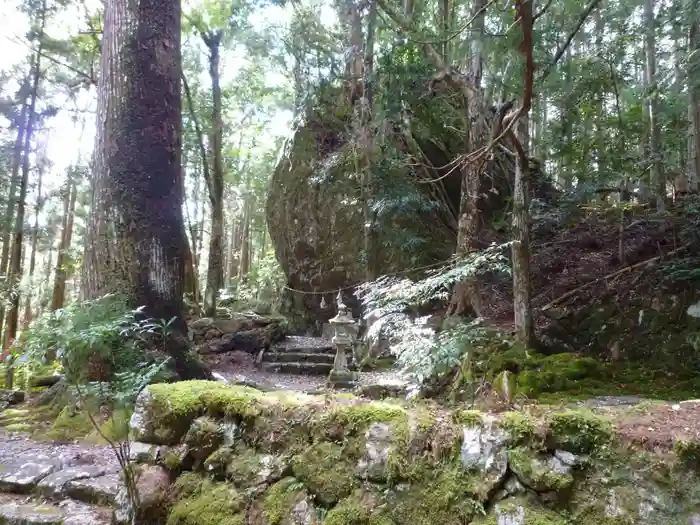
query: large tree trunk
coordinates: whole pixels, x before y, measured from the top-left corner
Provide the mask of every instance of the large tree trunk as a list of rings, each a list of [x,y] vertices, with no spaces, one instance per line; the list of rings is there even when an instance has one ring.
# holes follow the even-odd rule
[[[20,183],[20,168],[22,161],[22,156],[27,120],[27,112],[30,106],[23,99],[20,114],[16,124],[17,134],[13,150],[12,167],[8,199],[3,220],[3,228],[2,251],[0,257],[0,276],[6,277],[8,272],[9,257],[13,228],[13,221],[16,205],[16,197],[17,189]],[[0,342],[2,337],[5,318],[5,314],[4,301],[0,301]]]
[[[38,239],[39,225],[39,216],[42,210],[44,201],[42,194],[42,182],[47,160],[45,157],[38,162],[42,163],[38,166],[37,175],[37,196],[35,206],[34,222],[32,232],[32,236],[28,277],[29,283],[29,288],[26,295],[23,319],[23,326],[26,327],[31,323],[32,317],[32,296],[35,292],[34,274],[36,263],[36,255]]]
[[[41,76],[41,63],[46,15],[46,0],[44,0],[41,11],[37,38],[38,42],[33,65],[32,78],[29,107],[27,111],[27,123],[24,135],[24,140],[22,164],[22,172],[19,187],[13,237],[8,276],[8,285],[10,290],[14,290],[19,284],[22,274],[22,255],[24,239],[24,224],[30,168],[29,161],[32,136],[37,117],[36,106]],[[6,327],[3,339],[3,349],[7,349],[14,341],[18,328],[20,297],[19,293],[13,293],[10,302],[10,307],[6,321]],[[11,372],[9,372],[6,382],[10,387],[12,383]],[[11,371],[11,366],[7,369]]]
[[[657,88],[656,57],[656,27],[654,9],[654,0],[645,0],[644,14],[646,35],[645,36],[645,53],[646,57],[645,78],[645,87],[647,91],[648,104],[649,148],[648,152],[650,157],[652,178],[649,185],[655,195],[657,209],[661,210],[665,209],[666,186],[662,152],[661,133],[659,119],[659,108]]]
[[[698,58],[700,54],[700,9],[695,2],[691,2],[692,8],[689,14],[691,18],[689,26],[688,41],[688,70],[687,74],[688,92],[688,105],[689,123],[688,148],[689,176],[691,189],[696,190],[700,179],[700,62]]]
[[[62,221],[61,234],[57,257],[55,272],[54,285],[52,293],[51,310],[56,310],[64,307],[66,284],[68,274],[66,266],[67,260],[67,255],[71,247],[72,239],[75,205],[77,194],[77,185],[72,173],[69,173],[64,196],[64,209]]]
[[[150,318],[169,320],[174,317],[173,332],[168,339],[167,349],[181,378],[210,378],[211,374],[189,354],[183,310],[183,297],[186,248],[184,223],[182,213],[183,194],[180,180],[181,106],[180,3],[176,0],[142,0],[136,4],[123,0],[106,0],[98,99],[98,118],[92,203],[84,265],[83,293],[86,298],[95,298],[110,292],[125,293],[133,307],[143,307],[143,315]]]
[[[209,69],[212,85],[212,126],[210,134],[210,141],[212,165],[209,187],[211,210],[211,226],[206,288],[205,295],[205,313],[209,316],[215,315],[218,296],[223,284],[223,248],[224,226],[223,197],[223,173],[222,150],[223,145],[222,98],[219,67],[220,59],[220,44],[222,36],[222,31],[205,33],[204,39],[209,51]]]
[[[479,250],[478,241],[481,228],[480,199],[481,174],[484,160],[465,162],[462,172],[462,177],[456,255],[458,259]],[[469,64],[467,76],[472,87],[480,92],[483,72],[483,40],[485,24],[484,8],[487,0],[474,0],[471,15],[473,19]],[[457,284],[455,288],[448,314],[453,315],[460,315],[464,313],[472,313],[478,317],[482,315],[481,292],[478,281],[475,277]],[[476,152],[483,144],[484,130],[482,126],[483,118],[483,100],[476,94],[471,94],[468,98],[465,117],[466,125],[465,148],[468,153]]]

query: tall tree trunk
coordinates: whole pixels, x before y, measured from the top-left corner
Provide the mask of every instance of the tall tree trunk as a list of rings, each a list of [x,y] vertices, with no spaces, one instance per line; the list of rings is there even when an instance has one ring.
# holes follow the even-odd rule
[[[65,300],[66,282],[68,277],[67,264],[67,256],[71,248],[72,240],[75,207],[77,195],[77,184],[74,179],[73,174],[69,172],[64,195],[64,211],[62,220],[61,235],[59,245],[55,270],[54,285],[52,293],[51,310],[56,310],[64,307]]]
[[[516,14],[521,27],[522,37],[520,51],[524,59],[524,68],[523,93],[519,120],[516,124],[518,131],[513,140],[517,153],[513,197],[513,213],[512,222],[514,234],[514,241],[512,247],[514,312],[514,326],[518,341],[526,346],[531,346],[534,341],[534,327],[531,304],[530,257],[529,231],[530,217],[529,208],[530,186],[530,167],[528,146],[529,142],[529,116],[533,93],[534,74],[533,43],[533,9],[531,0],[515,0]]]
[[[241,253],[239,271],[238,275],[241,283],[245,282],[250,269],[250,250],[251,246],[250,239],[250,231],[251,201],[251,195],[246,192],[241,240]]]
[[[212,125],[210,137],[212,168],[210,172],[211,178],[209,186],[209,194],[211,206],[211,226],[206,288],[204,304],[205,314],[211,317],[215,315],[218,296],[223,284],[223,248],[224,226],[223,197],[223,166],[222,157],[223,137],[222,106],[219,65],[220,61],[220,44],[222,36],[222,31],[205,33],[204,39],[209,49],[209,69],[212,85]]]
[[[462,174],[456,255],[459,259],[479,250],[478,240],[481,229],[480,202],[481,176],[483,161],[467,162],[462,170]],[[474,20],[472,27],[469,63],[467,74],[469,82],[474,89],[482,93],[481,83],[483,72],[483,41],[485,25],[484,8],[487,0],[473,0],[471,15]],[[481,291],[477,278],[475,277],[456,284],[448,314],[459,315],[469,312],[479,317],[482,313]],[[466,101],[465,127],[467,131],[464,142],[466,151],[471,154],[483,145],[484,130],[481,124],[482,118],[483,100],[475,94],[470,94]]]
[[[31,91],[29,97],[29,107],[27,111],[27,122],[24,139],[21,180],[20,178],[13,237],[8,276],[8,285],[11,290],[15,290],[19,284],[22,276],[22,255],[24,240],[24,224],[26,205],[26,200],[30,171],[30,153],[32,136],[37,117],[36,106],[41,76],[41,63],[46,17],[47,1],[43,0],[37,34],[37,49],[33,58]],[[7,349],[14,341],[18,328],[20,297],[19,293],[13,293],[11,297],[10,306],[6,321],[6,327],[3,339],[3,348]],[[9,367],[5,385],[12,386],[11,367]]]
[[[240,248],[239,244],[240,234],[239,236],[240,228],[240,220],[232,219],[231,224],[229,244],[229,249],[228,268],[227,272],[228,278],[228,285],[230,286],[233,280],[238,277],[239,259],[238,255]]]
[[[16,123],[17,133],[13,151],[12,166],[8,199],[3,220],[2,241],[2,251],[0,257],[0,276],[7,277],[11,242],[12,243],[13,221],[16,205],[16,197],[17,189],[20,184],[20,168],[22,161],[22,155],[27,122],[27,112],[30,107],[24,99],[21,103],[22,105],[18,121]],[[2,338],[5,317],[4,301],[0,301],[0,342]]]
[[[95,170],[92,182],[93,203],[88,228],[84,268],[83,293],[86,298],[95,298],[110,292],[124,293],[133,307],[142,307],[144,317],[167,320],[174,319],[166,348],[181,378],[211,378],[211,373],[190,355],[183,312],[183,299],[186,243],[182,209],[183,197],[181,180],[180,3],[176,0],[142,0],[134,5],[128,0],[106,0],[99,81],[97,139],[95,154]]]
[[[659,116],[659,108],[657,88],[656,55],[656,27],[654,9],[655,0],[645,0],[644,10],[646,67],[645,68],[645,85],[647,92],[649,138],[649,154],[652,170],[652,178],[649,187],[653,189],[658,210],[665,210],[666,186],[665,175],[663,167],[663,162]]]
[[[39,216],[42,210],[44,201],[42,194],[42,181],[45,169],[46,158],[43,158],[37,172],[37,194],[35,206],[35,211],[30,254],[29,272],[28,274],[29,288],[25,300],[25,306],[23,318],[23,326],[26,327],[31,323],[32,317],[32,297],[35,293],[34,275],[36,263],[36,255],[38,239],[39,225]]]
[[[687,73],[688,95],[689,130],[688,139],[688,154],[690,186],[692,190],[697,190],[700,179],[700,59],[697,59],[700,55],[700,8],[696,2],[691,2],[690,19],[688,35],[688,51],[687,55],[688,69]]]

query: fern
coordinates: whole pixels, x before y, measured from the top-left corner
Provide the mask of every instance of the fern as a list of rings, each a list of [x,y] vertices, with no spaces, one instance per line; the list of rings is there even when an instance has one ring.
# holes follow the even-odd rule
[[[494,245],[480,252],[471,254],[463,260],[446,267],[431,271],[423,280],[415,281],[406,278],[384,277],[360,287],[356,293],[363,305],[364,319],[370,321],[366,337],[370,340],[376,340],[383,337],[389,340],[392,354],[397,355],[397,364],[419,385],[458,367],[464,371],[464,359],[472,348],[482,347],[494,338],[493,330],[483,327],[479,320],[448,327],[436,334],[427,324],[428,316],[412,319],[408,312],[436,300],[447,301],[452,286],[458,282],[471,277],[488,273],[510,273],[510,267],[506,252],[511,243]]]

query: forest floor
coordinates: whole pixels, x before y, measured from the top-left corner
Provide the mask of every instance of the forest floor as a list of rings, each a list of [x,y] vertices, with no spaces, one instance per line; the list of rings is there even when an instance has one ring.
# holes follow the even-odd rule
[[[323,375],[305,375],[271,372],[266,372],[257,367],[252,356],[246,352],[238,351],[234,351],[221,354],[212,354],[204,355],[203,359],[212,371],[219,374],[229,381],[236,383],[249,382],[260,386],[265,390],[286,390],[312,393],[321,391],[326,388],[327,377]],[[400,381],[402,377],[401,373],[395,370],[371,372],[360,372],[356,375],[360,386],[389,381]]]

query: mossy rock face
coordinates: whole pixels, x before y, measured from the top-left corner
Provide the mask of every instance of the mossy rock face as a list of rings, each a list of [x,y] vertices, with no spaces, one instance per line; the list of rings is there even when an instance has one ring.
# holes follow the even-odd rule
[[[526,448],[518,448],[508,452],[508,456],[510,468],[524,485],[538,492],[556,492],[568,489],[574,484],[571,466],[565,464],[555,456],[541,456]]]
[[[395,525],[395,523],[389,516],[385,507],[380,505],[380,501],[376,494],[360,490],[354,494],[338,503],[335,507],[328,512],[323,521],[323,525]]]
[[[519,498],[513,498],[496,503],[496,504],[487,517],[481,517],[474,521],[474,525],[500,525],[504,524],[511,525],[571,525],[572,522],[567,519],[563,516],[553,511],[543,507],[535,501]]]
[[[478,481],[461,470],[455,469],[443,470],[430,475],[427,471],[424,478],[414,483],[398,486],[387,495],[387,507],[390,518],[397,524],[416,525],[429,525],[437,523],[469,523],[481,507],[479,501],[468,497]]]
[[[178,479],[171,489],[168,525],[211,523],[263,525],[418,525],[475,523],[500,525],[503,520],[516,525],[688,525],[696,508],[700,508],[700,482],[693,464],[697,451],[693,443],[677,445],[680,461],[627,449],[613,437],[611,421],[588,410],[561,410],[532,405],[527,413],[484,414],[469,410],[450,410],[425,402],[381,402],[361,400],[352,396],[308,396],[279,392],[267,393],[210,382],[193,381],[172,385],[152,385],[135,414],[156,444],[179,434],[177,445],[158,445],[162,462]],[[211,451],[205,459],[195,462],[191,450]],[[150,414],[160,414],[158,422],[143,419]]]
[[[168,516],[167,525],[245,525],[245,498],[230,485],[223,483],[214,483],[208,480],[188,477],[176,487],[176,493],[180,497],[173,506]]]
[[[250,449],[239,450],[231,457],[226,466],[225,473],[226,478],[232,481],[237,487],[246,488],[264,486],[271,484],[281,479],[288,470],[288,465],[284,458],[267,454],[260,454]]]
[[[562,412],[558,412],[551,415],[549,421],[549,433],[548,438],[555,446],[574,453],[590,453],[603,450],[610,444],[613,432],[611,423],[605,418],[586,410],[569,410]]]
[[[300,481],[292,477],[288,477],[270,486],[262,498],[262,515],[265,525],[291,525],[297,522],[310,525],[320,525],[320,521],[316,516],[316,511],[304,486]]]
[[[196,464],[199,464],[212,454],[224,441],[224,433],[218,422],[208,417],[201,417],[194,420],[191,425],[184,438],[184,443],[188,448],[188,452],[192,457]]]
[[[71,407],[64,407],[54,421],[47,433],[46,437],[53,440],[67,441],[84,438],[94,430],[94,426],[86,412],[72,409]]]
[[[358,484],[355,478],[355,469],[341,447],[332,443],[323,442],[312,445],[305,453],[295,456],[292,460],[292,466],[295,477],[302,481],[324,506],[331,506],[350,494]]]

